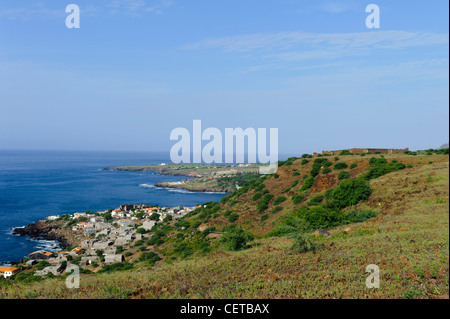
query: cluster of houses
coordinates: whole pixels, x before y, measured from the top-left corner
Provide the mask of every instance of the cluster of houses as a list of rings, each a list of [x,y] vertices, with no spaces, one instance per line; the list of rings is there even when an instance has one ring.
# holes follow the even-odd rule
[[[88,266],[94,264],[111,264],[124,261],[124,255],[119,252],[123,249],[118,249],[119,246],[123,247],[128,245],[134,241],[150,237],[151,235],[136,230],[142,228],[147,231],[152,229],[158,222],[163,221],[169,214],[173,220],[179,219],[185,215],[198,207],[163,207],[144,205],[129,205],[127,204],[113,210],[108,210],[98,214],[80,213],[76,213],[71,217],[73,221],[81,220],[72,226],[72,231],[76,233],[81,239],[80,245],[69,251],[63,251],[56,253],[41,250],[33,252],[28,255],[28,259],[24,264],[25,267],[33,266],[43,260],[47,261],[49,265],[42,269],[35,272],[35,275],[46,275],[50,273],[56,276],[62,274],[64,270],[63,265],[76,257],[79,261],[78,265],[82,267]],[[19,268],[15,267],[0,267],[0,276],[7,278],[19,272]],[[57,220],[60,216],[55,215],[47,217],[47,220]]]

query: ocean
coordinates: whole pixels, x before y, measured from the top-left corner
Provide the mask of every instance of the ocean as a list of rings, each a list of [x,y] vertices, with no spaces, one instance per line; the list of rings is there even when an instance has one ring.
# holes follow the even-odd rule
[[[165,153],[123,152],[89,152],[67,151],[0,151],[0,262],[16,261],[26,256],[31,252],[40,249],[54,250],[58,248],[55,242],[37,241],[11,234],[14,227],[20,227],[52,215],[70,214],[87,211],[103,211],[110,208],[116,208],[122,204],[153,204],[163,206],[192,206],[209,201],[218,201],[226,194],[212,193],[197,193],[179,189],[169,189],[154,187],[155,182],[180,181],[187,177],[162,175],[152,172],[107,171],[101,169],[111,166],[125,166],[170,163],[169,154]]]

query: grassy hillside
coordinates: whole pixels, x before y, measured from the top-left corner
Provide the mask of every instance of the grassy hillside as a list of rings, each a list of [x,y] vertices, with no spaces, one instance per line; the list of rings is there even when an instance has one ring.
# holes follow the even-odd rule
[[[154,235],[146,250],[158,253],[163,259],[155,264],[145,262],[138,250],[126,259],[134,269],[120,272],[82,275],[80,289],[66,289],[63,278],[48,279],[33,283],[14,281],[0,283],[0,298],[448,298],[449,233],[449,156],[440,154],[393,154],[393,155],[321,157],[319,165],[315,158],[291,159],[281,165],[277,173],[241,189],[224,199],[221,204],[210,203],[181,221],[162,224],[153,230]],[[365,270],[370,263],[380,267],[380,289],[368,289],[364,283],[368,275]],[[281,230],[300,224],[306,228],[296,230],[305,234],[305,240],[312,244],[305,249],[294,249],[299,241]],[[326,228],[330,236],[312,235],[316,225],[335,225]],[[352,181],[369,184],[370,192]],[[243,236],[237,236],[234,230],[243,228]],[[245,249],[233,251],[231,243]],[[343,188],[344,184],[358,186],[353,188]],[[248,241],[240,242],[243,237]]]

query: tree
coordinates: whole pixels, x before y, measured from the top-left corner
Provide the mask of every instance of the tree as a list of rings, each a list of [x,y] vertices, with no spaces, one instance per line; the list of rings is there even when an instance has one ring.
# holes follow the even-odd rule
[[[153,213],[149,218],[151,219],[149,220],[159,220],[160,216],[161,215],[157,213]]]

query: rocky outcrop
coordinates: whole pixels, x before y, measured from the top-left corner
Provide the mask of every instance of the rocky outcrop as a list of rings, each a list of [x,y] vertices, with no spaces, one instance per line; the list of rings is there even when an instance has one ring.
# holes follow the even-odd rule
[[[34,240],[50,240],[57,241],[63,249],[69,245],[69,244],[65,236],[60,232],[60,226],[54,223],[47,223],[44,221],[39,221],[28,225],[24,227],[14,228],[12,234],[20,236],[26,236]]]

